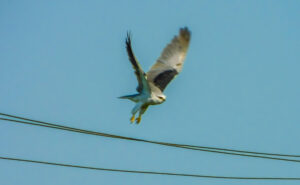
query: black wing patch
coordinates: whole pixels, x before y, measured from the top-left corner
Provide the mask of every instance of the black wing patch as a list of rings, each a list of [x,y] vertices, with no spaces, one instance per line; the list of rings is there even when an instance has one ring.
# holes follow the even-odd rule
[[[131,43],[131,37],[129,32],[127,33],[126,44],[126,48],[128,55],[130,61],[135,71],[135,75],[137,76],[138,83],[139,83],[137,88],[136,90],[141,93],[142,91],[142,87],[143,89],[141,78],[142,78],[141,75],[145,75],[144,71],[143,73],[139,66],[132,50]]]
[[[178,73],[175,69],[170,69],[172,70],[168,70],[161,73],[155,77],[153,81],[156,87],[157,86],[161,91],[165,91],[164,90],[168,84]]]

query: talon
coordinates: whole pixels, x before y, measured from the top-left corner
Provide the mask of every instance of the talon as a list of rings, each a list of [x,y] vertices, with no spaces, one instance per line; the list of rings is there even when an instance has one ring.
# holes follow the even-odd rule
[[[139,124],[141,120],[141,119],[140,115],[137,119],[136,117],[136,123]]]
[[[133,123],[135,119],[135,116],[133,115],[130,120],[131,123]]]

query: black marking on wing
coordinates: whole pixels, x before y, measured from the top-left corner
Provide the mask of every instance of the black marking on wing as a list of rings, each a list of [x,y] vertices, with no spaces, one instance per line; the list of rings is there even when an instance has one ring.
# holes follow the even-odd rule
[[[164,91],[164,90],[168,84],[178,73],[175,69],[170,69],[172,70],[167,70],[161,73],[155,77],[153,81],[156,86],[162,91]]]
[[[142,87],[143,89],[141,78],[143,77],[140,75],[145,75],[145,73],[140,68],[136,59],[132,50],[131,43],[131,37],[129,32],[127,33],[126,44],[126,48],[128,55],[130,61],[135,71],[135,75],[137,76],[138,84],[138,86],[136,90],[141,93],[142,91]]]

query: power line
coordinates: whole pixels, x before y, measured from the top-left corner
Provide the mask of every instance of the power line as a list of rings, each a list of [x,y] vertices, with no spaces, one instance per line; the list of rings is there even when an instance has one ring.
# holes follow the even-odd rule
[[[46,125],[17,120],[2,118],[0,118],[0,120],[11,121],[9,122],[14,122],[31,125],[44,127],[57,129],[86,134],[106,137],[124,139],[134,141],[138,141],[148,143],[157,144],[161,145],[174,147],[187,149],[200,151],[216,153],[222,154],[233,155],[259,158],[277,160],[293,162],[300,162],[300,160],[282,158],[257,155],[252,155],[240,153],[226,152],[222,151],[205,149],[199,148],[195,148],[182,145],[160,142],[145,140],[133,138],[129,138],[121,136],[116,137],[118,136],[102,133],[96,132],[83,130],[81,129],[77,129],[70,127],[58,127],[50,125]],[[70,128],[72,129],[67,129]]]
[[[89,166],[85,166],[70,164],[56,163],[52,162],[40,161],[24,159],[17,158],[5,157],[0,156],[0,159],[5,160],[15,161],[22,162],[32,163],[48,165],[66,167],[77,168],[93,170],[105,171],[114,172],[128,173],[143,174],[159,175],[178,176],[188,177],[201,178],[219,179],[238,180],[280,180],[299,181],[300,177],[244,177],[224,176],[217,176],[207,175],[191,174],[179,173],[161,172],[149,171],[129,170],[115,169],[105,168],[93,167]]]
[[[213,147],[201,146],[192,145],[180,144],[171,143],[161,142],[162,143],[170,144],[174,145],[178,145],[186,147],[199,148],[215,150],[220,150],[233,152],[244,153],[254,154],[263,155],[275,156],[288,157],[300,157],[300,155],[293,155],[285,154],[271,153],[257,152],[241,150],[230,149]],[[51,123],[42,121],[35,120],[8,114],[0,113],[0,115],[19,119],[33,122],[40,123],[47,125],[49,125],[63,128],[70,129],[78,130],[86,132],[92,132],[94,131],[91,131],[69,127],[61,125]],[[99,134],[103,134],[103,136],[113,137],[116,138],[123,139],[127,139],[139,141],[145,141],[147,140],[133,138],[121,136],[110,134],[103,133],[97,132],[93,132]]]
[[[293,162],[300,162],[300,160],[281,158],[275,157],[271,157],[259,155],[252,155],[240,153],[227,152],[223,151],[205,149],[194,147],[188,147],[192,145],[184,145],[169,143],[152,141],[134,138],[127,137],[97,132],[80,129],[52,124],[48,123],[47,125],[43,124],[29,122],[17,120],[2,118],[0,118],[0,120],[11,121],[9,122],[14,122],[31,125],[57,129],[86,134],[113,138],[123,139],[127,140],[143,142],[148,143],[157,144],[161,145],[174,147],[187,149],[200,151],[216,153],[222,154],[233,155],[251,157],[267,159],[277,160]]]
[[[50,128],[63,130],[80,133],[99,136],[114,138],[122,139],[127,140],[136,141],[161,145],[174,147],[200,151],[218,153],[220,154],[233,155],[259,158],[277,160],[293,162],[300,162],[300,160],[291,159],[275,157],[264,156],[261,154],[275,155],[277,156],[300,157],[300,156],[296,155],[276,154],[255,152],[243,151],[239,153],[240,150],[221,149],[221,148],[206,147],[190,145],[184,145],[164,142],[160,142],[148,140],[134,138],[115,135],[105,133],[97,132],[69,127],[64,126],[56,124],[49,123],[26,118],[0,113],[0,115],[11,117],[19,119],[27,120],[28,121],[14,120],[15,119],[0,118],[0,120],[2,120],[19,123],[25,124]],[[235,151],[233,152],[228,152],[230,151]],[[256,154],[256,155],[252,155],[252,154]],[[251,154],[246,154],[249,153]]]

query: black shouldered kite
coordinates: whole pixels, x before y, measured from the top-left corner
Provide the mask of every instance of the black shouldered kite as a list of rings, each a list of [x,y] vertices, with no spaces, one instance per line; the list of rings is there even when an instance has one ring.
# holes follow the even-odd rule
[[[139,111],[139,115],[136,119],[137,124],[141,122],[141,117],[145,112],[149,105],[155,105],[163,103],[167,99],[163,92],[169,83],[182,69],[184,61],[189,45],[191,34],[187,27],[179,29],[179,35],[174,37],[170,44],[168,44],[159,57],[156,62],[147,73],[144,72],[134,54],[132,50],[131,41],[131,37],[129,33],[127,33],[126,43],[126,47],[129,59],[135,71],[138,83],[137,90],[138,94],[129,95],[118,97],[124,99],[128,99],[136,103],[136,104],[132,110],[132,116],[130,120],[132,124],[135,119],[135,114]]]

